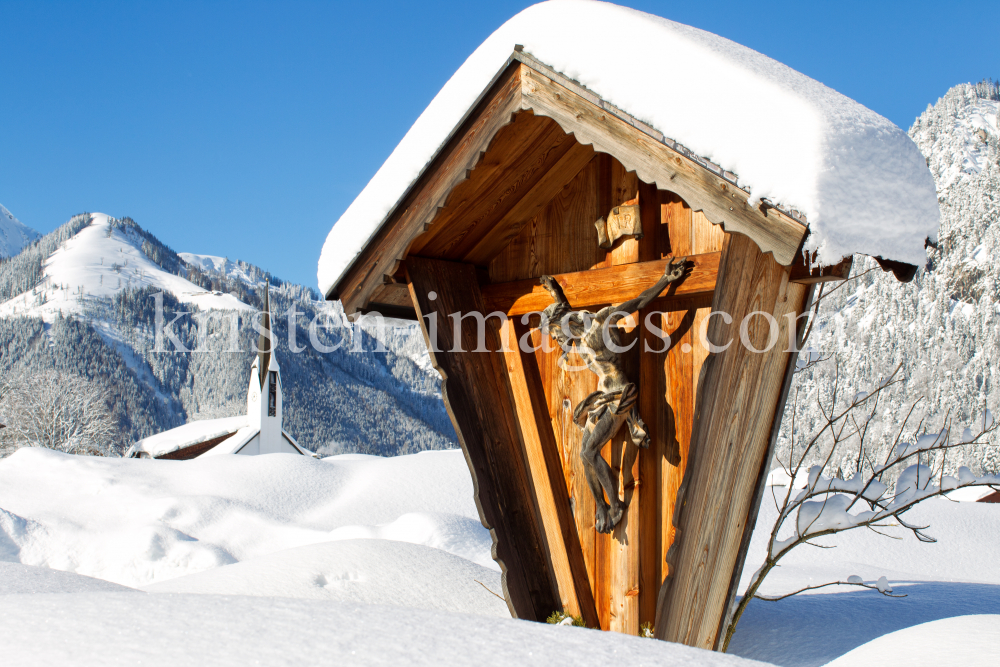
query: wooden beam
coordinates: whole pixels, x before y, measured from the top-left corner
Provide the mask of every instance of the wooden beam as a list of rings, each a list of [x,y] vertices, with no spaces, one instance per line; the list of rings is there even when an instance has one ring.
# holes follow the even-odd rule
[[[575,522],[563,473],[559,448],[546,408],[546,398],[535,354],[521,351],[520,340],[526,335],[530,337],[530,329],[525,325],[507,320],[501,327],[500,336],[506,343],[504,351],[508,373],[535,492],[543,522],[563,606],[570,614],[582,616],[588,628],[599,628],[600,623]]]
[[[788,396],[795,373],[798,356],[798,351],[793,351],[788,361],[779,399],[772,416],[768,449],[761,461],[755,495],[748,516],[748,520],[744,528],[742,541],[736,559],[736,565],[732,574],[724,608],[725,612],[720,622],[716,645],[718,649],[726,644],[726,632],[736,606],[736,597],[761,504],[766,492],[765,484],[781,427]],[[806,312],[813,306],[813,298],[816,288],[814,283],[808,283],[802,312]],[[806,318],[798,322],[795,334],[797,340],[807,325]]]
[[[763,460],[768,451],[772,425],[780,399],[788,366],[795,358],[787,350],[789,318],[784,315],[801,313],[810,287],[787,282],[790,271],[762,253],[754,241],[743,235],[728,235],[724,244],[712,309],[730,314],[732,325],[719,316],[709,319],[707,339],[717,346],[733,341],[726,350],[711,355],[704,363],[697,387],[695,415],[687,468],[676,503],[675,539],[667,555],[669,574],[657,605],[656,637],[707,649],[715,648],[744,531],[749,522]],[[754,311],[768,311],[777,322],[777,343],[759,354],[740,341],[740,324]],[[748,340],[758,351],[767,348],[772,329],[767,319],[758,314],[748,321]]]
[[[654,284],[662,275],[669,260],[663,259],[558,275],[554,276],[563,288],[566,297],[574,309],[587,308],[614,303],[620,303],[635,297]],[[501,311],[511,317],[542,310],[553,301],[537,280],[530,279],[484,286],[483,293],[487,312]],[[721,253],[716,252],[689,256],[695,266],[690,275],[671,292],[667,292],[668,296],[685,297],[711,293],[715,289],[716,277]]]
[[[495,327],[484,327],[485,343],[490,352],[476,352],[478,331],[472,319],[464,320],[456,338],[449,314],[486,312],[478,285],[475,266],[411,257],[406,266],[410,289],[433,365],[442,374],[442,395],[472,474],[475,500],[483,526],[491,530],[494,557],[501,569],[504,594],[513,617],[543,622],[551,612],[561,609],[557,580],[548,555],[545,534],[534,493],[507,372]]]
[[[739,232],[752,238],[765,253],[772,253],[779,264],[786,266],[793,262],[808,230],[806,226],[773,208],[750,206],[748,194],[703,166],[636,127],[536,70],[526,67],[521,76],[522,92],[522,108],[533,110],[535,114],[551,117],[568,133],[573,133],[581,144],[593,144],[595,151],[611,154],[643,181],[656,184],[659,189],[676,192],[695,210],[702,210],[712,223],[722,225],[727,233]]]
[[[853,256],[845,258],[836,265],[812,268],[806,265],[800,254],[798,258],[791,268],[790,282],[801,284],[813,284],[822,282],[841,281],[849,278],[853,263]]]

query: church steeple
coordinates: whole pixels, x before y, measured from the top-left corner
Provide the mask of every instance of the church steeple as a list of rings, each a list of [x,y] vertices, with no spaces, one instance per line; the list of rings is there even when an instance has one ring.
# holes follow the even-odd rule
[[[270,364],[270,357],[272,353],[272,338],[269,308],[269,280],[266,280],[264,302],[262,312],[262,324],[260,336],[258,342],[258,367],[260,376],[259,380],[261,389],[263,389],[266,377],[266,372]]]
[[[247,397],[248,425],[259,428],[259,433],[255,440],[256,444],[250,443],[255,453],[272,453],[286,450],[285,439],[281,428],[282,420],[282,386],[279,366],[275,349],[271,325],[268,281],[266,285],[259,329],[260,333],[257,346],[258,353],[251,366],[251,374]]]

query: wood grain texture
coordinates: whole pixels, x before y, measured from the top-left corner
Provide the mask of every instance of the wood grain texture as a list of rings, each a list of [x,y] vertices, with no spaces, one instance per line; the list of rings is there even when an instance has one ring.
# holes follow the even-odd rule
[[[796,369],[798,353],[794,352],[789,356],[779,398],[770,426],[769,443],[758,473],[755,493],[750,508],[741,543],[735,560],[736,564],[732,573],[723,615],[719,625],[717,646],[721,646],[725,639],[725,633],[735,611],[738,589],[760,507],[766,493],[766,479],[774,453],[780,431],[786,403]],[[813,304],[813,299],[816,289],[815,283],[806,283],[803,291],[791,283],[789,289],[791,293],[803,292],[802,314],[808,312]],[[799,320],[794,334],[796,341],[801,339],[801,335],[808,325],[804,318]]]
[[[662,274],[669,260],[664,260],[618,265],[607,268],[554,275],[563,288],[567,299],[574,308],[592,308],[613,303],[619,303],[635,297],[657,281]],[[537,280],[529,279],[504,283],[496,283],[483,287],[484,298],[489,312],[496,310],[514,316],[542,310],[551,303],[551,298]],[[720,252],[689,256],[694,265],[691,274],[672,291],[665,293],[678,297],[710,293],[714,290]]]
[[[512,121],[513,114],[521,108],[520,74],[523,66],[513,63],[497,81],[478,106],[443,148],[396,207],[391,215],[362,249],[358,257],[338,281],[333,291],[325,296],[329,299],[340,299],[348,315],[367,305],[373,288],[383,283],[383,276],[391,276],[413,240],[425,230],[425,224],[431,221],[454,187],[467,178],[498,131]]]
[[[544,388],[534,355],[523,351],[520,342],[525,335],[530,342],[530,331],[527,326],[508,321],[501,326],[500,335],[505,342],[504,355],[527,456],[528,465],[538,502],[563,607],[571,615],[581,615],[588,627],[599,627],[600,623],[597,613],[577,530],[571,510],[557,441],[547,412]]]
[[[592,147],[579,144],[573,137],[568,138],[572,140],[570,147],[549,170],[544,173],[524,196],[518,200],[469,252],[463,256],[462,261],[484,267],[516,238],[522,228],[543,210],[555,196],[561,192],[591,161],[594,156]]]
[[[655,352],[665,346],[663,342],[647,324],[647,316],[650,323],[659,324],[663,316],[648,309],[639,313],[639,367],[638,376],[640,416],[646,424],[651,439],[648,449],[638,451],[637,477],[632,501],[637,507],[637,527],[633,549],[638,583],[634,627],[631,631],[637,634],[642,624],[654,622],[657,594],[662,581],[663,560],[660,552],[662,504],[661,462],[665,453],[665,444],[662,434],[665,418],[663,353]],[[669,246],[669,227],[661,220],[661,194],[653,185],[638,181],[638,193],[644,235],[639,244],[637,260],[641,262],[661,260]]]
[[[522,106],[533,110],[535,114],[548,116],[556,120],[566,133],[573,133],[580,143],[593,145],[596,151],[613,155],[628,169],[636,172],[639,179],[677,193],[694,209],[703,211],[711,222],[723,225],[726,232],[737,232],[750,236],[766,252],[772,253],[778,263],[786,266],[792,263],[807,231],[804,225],[774,209],[762,210],[749,204],[747,194],[723,180],[702,166],[621,119],[535,70],[527,68],[522,72]]]
[[[606,210],[600,212],[600,216],[607,217],[613,208],[639,199],[639,180],[634,171],[628,172],[619,160],[608,157],[610,164],[610,181],[607,185],[610,189],[610,200]],[[640,240],[630,236],[625,236],[617,240],[610,249],[605,264],[608,267],[633,263],[639,261],[639,252]],[[655,220],[642,220],[646,226],[652,224]],[[641,199],[638,203],[642,205]]]
[[[513,617],[543,622],[551,612],[561,608],[557,578],[548,555],[548,546],[532,483],[503,355],[499,353],[452,352],[456,349],[472,350],[477,347],[477,330],[471,320],[465,320],[456,337],[448,314],[482,312],[484,308],[474,266],[413,257],[406,262],[412,301],[418,312],[432,363],[442,376],[442,394],[473,477],[475,499],[482,523],[492,532],[494,557],[501,569],[504,594]],[[491,350],[501,350],[496,328],[486,327],[486,347]]]
[[[522,211],[546,204],[554,193],[553,176],[562,180],[561,187],[575,175],[565,173],[566,169],[583,167],[593,152],[583,148],[550,119],[535,116],[528,111],[514,115],[514,122],[500,130],[467,180],[456,186],[447,198],[446,204],[435,216],[427,233],[416,238],[410,250],[413,254],[485,265],[487,261],[469,261],[468,256],[476,247],[489,258],[502,250],[505,234],[496,226],[513,212],[522,225],[525,219]],[[571,151],[573,157],[568,168],[561,160]],[[487,236],[494,241],[483,244]],[[549,187],[535,187],[541,183]]]
[[[801,312],[807,287],[788,283],[789,270],[762,252],[752,239],[739,234],[726,237],[712,309],[732,314],[733,325],[726,325],[720,316],[710,319],[707,338],[717,346],[736,339],[726,350],[712,355],[704,364],[697,390],[689,460],[679,495],[674,542],[668,552],[669,575],[658,603],[656,637],[709,649],[714,649],[734,569],[758,482],[758,474],[767,451],[771,426],[778,407],[783,381],[791,355],[785,351],[788,321],[784,314]],[[755,353],[737,339],[740,322],[753,311],[770,312],[778,323],[778,343],[767,352]],[[765,349],[771,332],[766,319],[758,316],[749,321],[748,338],[754,348]]]
[[[668,240],[667,244],[660,243],[661,253],[667,253],[663,256],[685,256],[694,254],[692,239],[692,212],[689,206],[677,194],[670,192],[662,192],[660,196],[661,202],[661,224],[668,226]]]
[[[582,270],[604,265],[607,253],[597,244],[597,232],[592,223],[600,216],[600,190],[598,184],[601,159],[597,155],[529,221],[489,265],[490,282],[495,283]]]
[[[691,242],[693,254],[698,254],[721,251],[724,243],[725,233],[722,227],[711,223],[703,211],[693,211],[691,218]]]
[[[670,336],[670,346],[666,354],[656,355],[662,360],[663,376],[658,382],[664,398],[664,408],[660,438],[663,442],[664,454],[661,464],[661,489],[662,499],[661,534],[658,546],[658,555],[663,565],[663,578],[667,575],[666,554],[674,538],[673,518],[678,490],[682,483],[688,457],[694,412],[694,383],[696,359],[693,353],[695,340],[693,329],[695,309],[687,309],[662,314],[660,327]]]
[[[597,377],[585,369],[578,355],[571,353],[568,358],[568,368],[577,370],[567,370],[559,367],[558,360],[562,353],[545,340],[537,329],[532,329],[531,338],[545,396],[545,404],[556,441],[572,515],[586,569],[587,583],[593,593],[594,603],[598,610],[598,627],[608,630],[606,605],[602,611],[602,592],[606,578],[604,568],[599,567],[599,537],[594,528],[595,504],[587,483],[580,455],[582,432],[573,420],[573,411],[576,405],[597,388]]]

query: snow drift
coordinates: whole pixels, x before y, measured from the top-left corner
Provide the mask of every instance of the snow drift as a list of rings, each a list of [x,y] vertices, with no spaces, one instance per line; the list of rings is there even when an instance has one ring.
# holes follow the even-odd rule
[[[215,667],[332,665],[465,667],[549,666],[560,663],[672,667],[695,665],[706,667],[748,667],[760,663],[683,646],[618,634],[505,619],[484,618],[437,611],[345,604],[332,601],[220,596],[108,594],[79,595],[0,596],[0,617],[6,621],[0,643],[5,667],[141,665],[147,666],[210,665]]]
[[[472,482],[462,453],[456,450],[390,458],[346,455],[320,460],[295,455],[219,456],[183,461],[83,457],[27,447],[0,461],[0,559],[78,573],[133,587],[147,585],[304,546],[333,541],[367,539],[373,550],[386,540],[421,544],[440,554],[426,553],[407,567],[406,572],[441,571],[439,555],[463,557],[492,590],[499,591],[499,568],[490,556],[492,541],[488,531],[482,527],[472,497]],[[379,575],[374,550],[363,572],[372,580]],[[493,597],[479,586],[472,583],[483,598]]]

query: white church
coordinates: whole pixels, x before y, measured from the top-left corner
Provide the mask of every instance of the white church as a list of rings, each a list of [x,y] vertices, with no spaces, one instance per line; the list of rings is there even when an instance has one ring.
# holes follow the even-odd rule
[[[269,288],[266,292],[262,316],[262,331],[258,344],[258,354],[252,363],[248,389],[246,415],[193,422],[140,440],[128,450],[125,457],[184,460],[221,454],[253,455],[275,453],[313,455],[298,446],[293,437],[282,429],[282,386],[280,369],[270,337]]]

